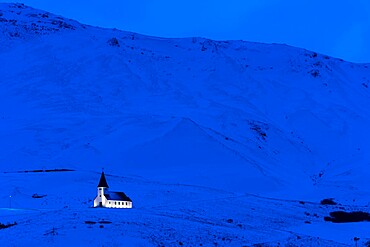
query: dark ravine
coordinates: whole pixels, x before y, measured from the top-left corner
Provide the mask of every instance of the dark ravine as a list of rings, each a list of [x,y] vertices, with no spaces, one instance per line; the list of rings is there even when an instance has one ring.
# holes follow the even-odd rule
[[[31,170],[17,171],[3,172],[6,173],[35,173],[52,172],[72,172],[76,170],[71,169],[61,168],[57,168],[55,169],[41,169]]]

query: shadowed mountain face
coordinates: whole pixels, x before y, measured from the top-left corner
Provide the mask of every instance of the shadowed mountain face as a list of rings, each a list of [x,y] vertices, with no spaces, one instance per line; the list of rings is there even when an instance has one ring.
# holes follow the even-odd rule
[[[287,188],[293,196],[295,191],[301,194],[320,191],[324,194],[337,188],[344,196],[355,191],[361,192],[369,186],[368,178],[370,126],[370,64],[354,64],[302,49],[276,44],[262,44],[239,41],[214,41],[201,38],[173,39],[156,38],[115,30],[96,28],[18,4],[0,4],[0,135],[0,158],[1,170],[9,170],[64,167],[78,169],[98,170],[102,167],[118,174],[132,174],[159,179],[163,181],[209,186],[241,192],[272,192]]]

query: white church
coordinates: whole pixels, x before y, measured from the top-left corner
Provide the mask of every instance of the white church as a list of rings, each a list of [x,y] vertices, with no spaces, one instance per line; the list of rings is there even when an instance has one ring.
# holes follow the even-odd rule
[[[97,196],[94,200],[94,207],[118,208],[132,208],[132,200],[122,192],[110,192],[108,189],[109,187],[106,180],[104,172],[102,172],[98,186]]]

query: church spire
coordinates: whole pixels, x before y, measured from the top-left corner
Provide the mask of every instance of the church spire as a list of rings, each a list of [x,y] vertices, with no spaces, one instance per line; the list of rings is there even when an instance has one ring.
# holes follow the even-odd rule
[[[104,170],[101,175],[101,177],[99,183],[97,187],[100,187],[109,188],[109,187],[106,180],[104,172]]]

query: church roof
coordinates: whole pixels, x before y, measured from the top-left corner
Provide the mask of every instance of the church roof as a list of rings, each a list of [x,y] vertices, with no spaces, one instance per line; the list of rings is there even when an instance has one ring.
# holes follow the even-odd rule
[[[99,183],[97,187],[102,187],[109,188],[109,187],[106,180],[104,172],[102,172],[101,177]]]
[[[120,201],[128,201],[132,202],[132,200],[122,192],[107,192],[109,193],[104,193],[104,197],[105,196],[107,200]]]

